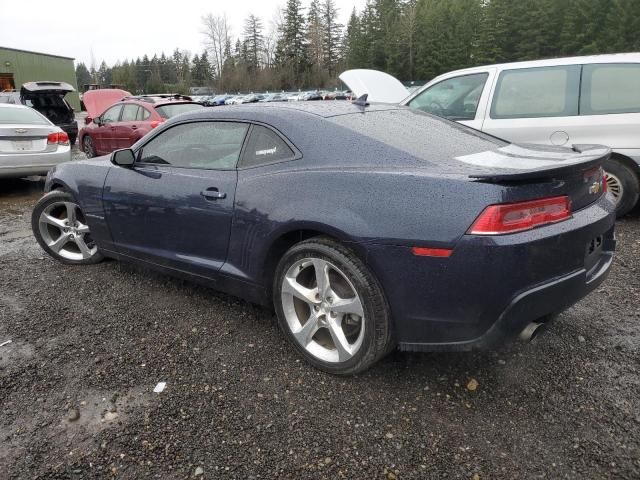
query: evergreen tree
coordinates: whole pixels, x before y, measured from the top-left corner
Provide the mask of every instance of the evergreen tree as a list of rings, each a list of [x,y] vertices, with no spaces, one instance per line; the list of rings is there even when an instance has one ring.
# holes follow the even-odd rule
[[[245,21],[244,29],[243,33],[244,37],[245,62],[249,71],[254,74],[260,68],[262,54],[264,50],[264,41],[262,21],[254,15],[250,14]]]
[[[76,67],[75,74],[76,72],[76,78],[79,89],[83,89],[85,85],[92,83],[92,78],[91,74],[85,64],[81,62],[79,62]]]
[[[323,19],[321,16],[319,0],[312,0],[310,4],[307,16],[307,41],[309,53],[309,59],[314,66],[321,66],[324,62],[324,56],[323,41],[325,25],[323,23]]]
[[[341,56],[341,42],[343,26],[338,23],[338,9],[336,8],[334,0],[324,0],[322,7],[322,41],[323,65],[331,76],[335,74],[335,68]]]
[[[306,47],[306,42],[305,19],[303,13],[301,0],[287,0],[282,24],[279,33],[279,37],[276,48],[276,62],[283,71],[283,76],[284,84],[292,86],[300,85],[303,75],[309,64]]]

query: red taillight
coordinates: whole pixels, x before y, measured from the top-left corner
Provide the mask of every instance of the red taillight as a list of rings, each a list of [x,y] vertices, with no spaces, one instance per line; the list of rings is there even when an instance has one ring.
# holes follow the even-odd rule
[[[469,230],[468,234],[485,235],[497,235],[514,233],[565,220],[571,217],[570,199],[566,196],[559,196],[543,199],[507,204],[489,205],[479,216]]]
[[[447,258],[451,256],[453,250],[451,249],[436,248],[416,247],[412,247],[412,253],[417,256],[425,256],[434,257]]]
[[[605,194],[608,192],[608,176],[605,171],[603,178],[603,190]]]
[[[58,144],[61,145],[69,145],[69,138],[67,133],[65,132],[59,132],[58,135]]]
[[[52,144],[69,145],[69,138],[67,133],[65,132],[56,132],[48,134],[47,138],[47,142],[48,144]]]

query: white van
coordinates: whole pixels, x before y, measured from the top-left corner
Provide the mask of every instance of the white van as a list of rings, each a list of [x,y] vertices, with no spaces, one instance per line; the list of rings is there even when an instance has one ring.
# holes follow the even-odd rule
[[[609,189],[616,198],[619,216],[629,212],[638,201],[640,191],[640,53],[630,53],[566,58],[484,66],[450,72],[436,78],[400,102],[432,114],[450,119],[512,142],[571,146],[575,144],[604,144],[613,149],[613,156],[606,166]],[[379,83],[369,78],[361,84],[360,90],[352,87],[358,96],[368,92],[370,101],[376,101],[375,93],[380,92],[388,97],[390,91],[401,92],[397,84],[391,89],[387,75],[377,71]],[[362,71],[350,71],[340,76],[348,85],[355,84],[349,77],[362,79]]]

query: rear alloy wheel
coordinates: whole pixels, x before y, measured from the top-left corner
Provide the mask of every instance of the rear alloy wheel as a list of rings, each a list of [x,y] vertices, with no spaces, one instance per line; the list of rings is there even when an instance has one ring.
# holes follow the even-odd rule
[[[36,205],[32,214],[32,230],[38,242],[47,253],[60,262],[67,264],[95,264],[103,259],[94,241],[82,211],[70,194],[59,191],[53,191],[42,197]]]
[[[640,181],[637,175],[630,167],[613,157],[607,161],[604,167],[607,178],[607,186],[608,190],[613,196],[616,203],[616,213],[619,218],[630,212],[637,203],[640,193]]]
[[[380,287],[365,265],[349,250],[337,242],[324,238],[317,238],[295,245],[286,253],[277,268],[274,289],[274,301],[280,326],[293,345],[313,365],[330,373],[346,375],[360,373],[388,352],[392,343],[392,334],[388,308]]]
[[[92,138],[88,135],[84,135],[82,143],[83,151],[87,157],[88,158],[92,158],[96,156],[96,153],[94,144]]]

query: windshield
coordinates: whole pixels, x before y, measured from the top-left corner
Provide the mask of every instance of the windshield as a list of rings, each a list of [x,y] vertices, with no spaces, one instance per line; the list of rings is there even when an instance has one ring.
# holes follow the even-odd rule
[[[202,105],[194,103],[176,103],[174,104],[167,104],[160,106],[156,107],[156,111],[165,119],[187,112],[196,110],[204,108]]]
[[[51,123],[39,113],[29,108],[0,108],[0,124],[22,124],[45,125],[50,125]]]

